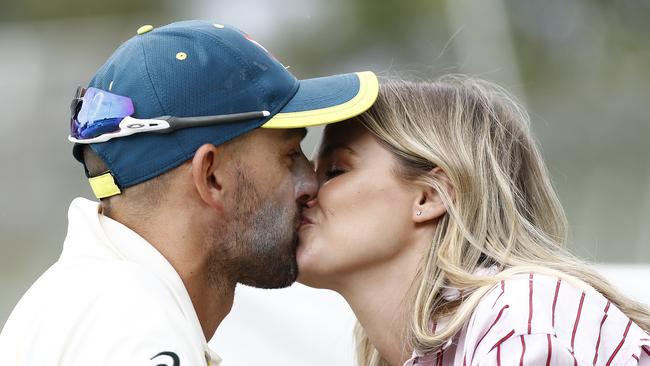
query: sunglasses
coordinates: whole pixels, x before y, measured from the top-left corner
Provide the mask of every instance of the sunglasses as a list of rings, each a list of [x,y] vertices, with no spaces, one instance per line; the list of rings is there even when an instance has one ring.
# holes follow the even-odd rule
[[[162,116],[151,119],[141,119],[130,117],[135,113],[132,99],[92,87],[86,88],[78,87],[70,106],[71,114],[69,141],[82,144],[87,144],[105,142],[115,138],[128,136],[138,133],[150,132],[161,133],[167,133],[186,128],[207,126],[259,119],[270,116],[269,111],[259,111],[220,115],[189,117]]]

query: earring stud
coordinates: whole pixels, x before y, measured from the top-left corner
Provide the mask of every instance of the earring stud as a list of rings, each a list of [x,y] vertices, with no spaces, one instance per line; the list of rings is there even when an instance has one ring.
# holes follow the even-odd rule
[[[418,216],[420,216],[422,213],[422,211],[417,211],[416,214]]]

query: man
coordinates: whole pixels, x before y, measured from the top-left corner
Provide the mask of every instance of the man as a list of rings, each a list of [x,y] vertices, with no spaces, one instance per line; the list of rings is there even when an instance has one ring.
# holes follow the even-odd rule
[[[73,154],[83,165],[99,204],[77,197],[70,206],[68,232],[61,257],[28,291],[15,308],[0,336],[0,355],[3,365],[217,365],[219,359],[206,344],[231,309],[236,283],[265,288],[288,287],[296,278],[296,232],[301,222],[301,209],[316,196],[317,184],[313,171],[299,147],[307,126],[336,122],[364,112],[374,101],[378,92],[377,77],[367,72],[298,81],[259,44],[232,27],[200,21],[186,21],[155,29],[151,26],[140,27],[135,37],[122,44],[94,76],[88,88],[79,89],[72,103],[71,141],[75,142]]]

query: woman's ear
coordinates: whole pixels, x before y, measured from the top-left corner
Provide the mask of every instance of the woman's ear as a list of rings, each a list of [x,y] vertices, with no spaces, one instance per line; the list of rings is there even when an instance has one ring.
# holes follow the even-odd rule
[[[421,186],[418,191],[417,199],[414,203],[412,219],[417,223],[422,223],[433,220],[436,220],[443,216],[447,211],[446,207],[440,193],[432,187],[428,186]],[[446,194],[453,199],[454,195],[453,187],[450,180],[445,172],[440,167],[436,167],[429,173],[433,178],[440,183],[441,189],[444,189]]]
[[[192,167],[191,167],[193,182],[196,190],[201,199],[205,204],[218,210],[222,210],[224,201],[223,182],[224,168],[221,157],[221,149],[211,144],[204,144],[196,152],[192,160]]]

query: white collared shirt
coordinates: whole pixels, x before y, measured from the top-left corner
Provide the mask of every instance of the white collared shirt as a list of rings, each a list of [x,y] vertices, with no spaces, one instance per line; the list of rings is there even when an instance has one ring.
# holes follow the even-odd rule
[[[193,305],[181,279],[169,262],[151,245],[136,233],[120,223],[98,213],[98,203],[77,197],[70,206],[68,232],[61,257],[30,288],[16,306],[0,334],[0,357],[2,365],[58,365],[62,366],[113,365],[161,365],[172,366],[219,365],[220,359],[209,349]]]
[[[582,290],[567,282],[551,276],[535,273],[514,276],[501,282],[483,297],[465,326],[437,352],[425,355],[414,352],[413,357],[403,366],[466,366],[477,365],[488,366],[511,365],[593,365],[650,366],[650,336],[607,299],[593,289]],[[436,329],[445,328],[444,319]],[[447,291],[446,296],[454,296],[453,291]]]

